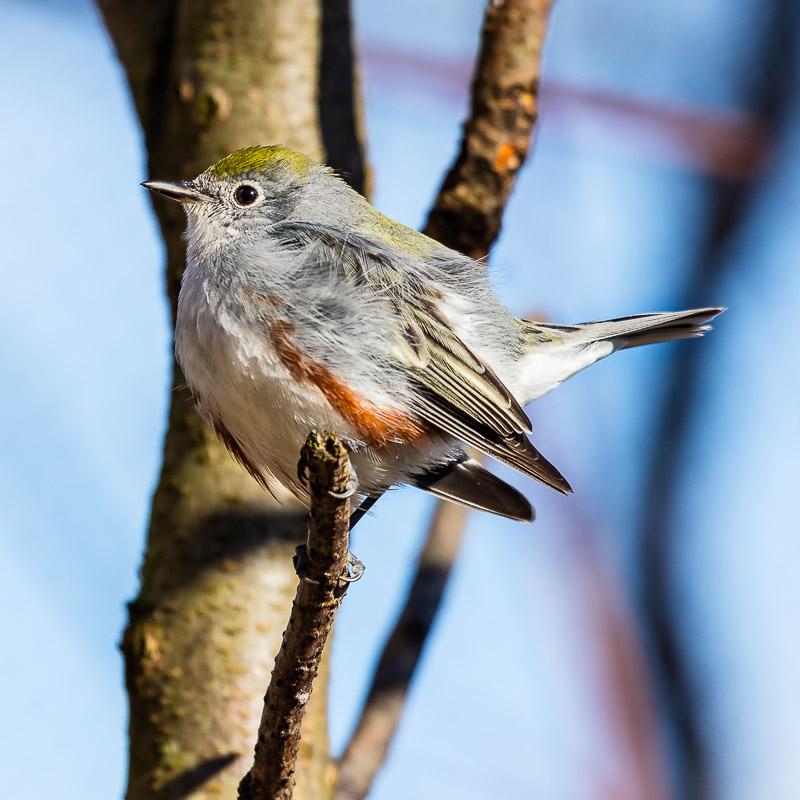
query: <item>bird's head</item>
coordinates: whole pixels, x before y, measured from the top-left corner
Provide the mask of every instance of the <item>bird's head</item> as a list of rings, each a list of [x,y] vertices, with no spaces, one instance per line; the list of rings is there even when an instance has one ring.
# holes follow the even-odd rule
[[[331,205],[346,206],[351,192],[331,170],[307,156],[278,145],[250,147],[233,152],[190,181],[147,180],[141,185],[181,203],[188,217],[188,242],[212,247],[243,234],[254,233],[299,213],[303,217],[309,217],[309,207],[321,217],[330,216]]]
[[[142,185],[181,203],[188,217],[187,241],[195,253],[209,253],[244,235],[253,239],[271,236],[273,224],[289,219],[342,232],[359,234],[379,240],[410,255],[427,256],[443,249],[439,243],[382,215],[330,169],[307,156],[279,145],[249,147],[233,152],[190,181],[145,181]]]

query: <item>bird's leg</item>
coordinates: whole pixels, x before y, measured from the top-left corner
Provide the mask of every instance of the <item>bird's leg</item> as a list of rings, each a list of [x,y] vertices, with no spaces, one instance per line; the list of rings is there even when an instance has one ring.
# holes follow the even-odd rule
[[[378,494],[368,495],[354,511],[352,511],[350,518],[350,531],[352,532],[354,527],[369,511],[382,495]],[[352,552],[348,552],[348,565],[351,575],[349,578],[342,578],[346,580],[354,581],[359,579],[363,574],[365,570],[364,565]]]
[[[356,509],[351,512],[350,519],[350,529],[351,533],[357,523],[366,515],[381,496],[381,494],[373,494],[366,497]]]
[[[318,583],[308,576],[307,565],[310,559],[307,543],[296,547],[293,563],[296,573],[302,582]],[[347,566],[345,574],[341,576],[341,580],[349,583],[359,580],[363,575],[365,568],[364,564],[353,553],[348,551]],[[356,494],[358,487],[358,477],[351,464],[350,473],[345,490],[341,492],[328,491],[329,495],[336,499],[348,499]],[[367,512],[381,495],[368,495],[357,508],[350,515],[350,530],[352,530],[356,522]],[[309,473],[306,460],[301,453],[297,466],[297,478],[301,485],[307,489],[309,488]]]

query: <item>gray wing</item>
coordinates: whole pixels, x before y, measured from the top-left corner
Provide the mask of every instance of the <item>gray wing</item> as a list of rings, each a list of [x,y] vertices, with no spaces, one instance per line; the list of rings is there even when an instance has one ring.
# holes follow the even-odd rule
[[[347,279],[392,302],[385,305],[394,316],[392,328],[396,330],[392,356],[417,389],[414,394],[417,415],[423,420],[482,452],[563,493],[571,492],[570,486],[557,469],[538,452],[525,434],[531,432],[531,422],[517,401],[488,365],[463,343],[439,308],[441,296],[432,282],[424,280],[424,270],[410,258],[402,264],[397,264],[397,253],[385,244],[356,234],[343,235],[334,229],[294,222],[283,222],[276,226],[284,246],[300,248],[314,260],[338,265]]]
[[[531,429],[530,421],[516,400],[488,366],[467,348],[431,303],[426,306],[406,302],[399,315],[412,334],[405,327],[403,340],[410,353],[406,351],[404,360],[410,373],[421,386],[417,396],[417,411],[423,418],[467,444],[563,493],[571,491],[570,486],[557,469],[538,452],[526,435]]]

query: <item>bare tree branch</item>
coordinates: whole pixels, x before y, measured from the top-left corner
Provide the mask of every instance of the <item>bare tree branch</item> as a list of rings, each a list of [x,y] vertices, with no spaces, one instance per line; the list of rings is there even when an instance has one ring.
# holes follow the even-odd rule
[[[532,131],[537,118],[541,55],[549,13],[554,0],[488,0],[479,54],[472,84],[470,113],[464,127],[460,151],[442,185],[429,215],[425,233],[441,242],[474,258],[484,257],[500,232],[502,216],[519,170],[527,157]]]
[[[681,640],[675,612],[671,582],[671,572],[675,506],[686,439],[695,408],[703,364],[713,350],[709,347],[688,347],[674,353],[652,447],[639,526],[639,556],[642,572],[642,610],[662,695],[662,712],[674,734],[674,746],[680,768],[680,796],[692,800],[704,800],[712,796],[706,746],[702,734],[691,672]],[[696,256],[695,267],[681,305],[689,307],[708,305],[717,293],[727,265],[726,249],[736,228],[741,222],[749,190],[744,184],[713,183],[709,185],[709,215],[712,221],[705,240]]]
[[[404,608],[380,658],[363,711],[340,762],[336,800],[353,800],[366,797],[379,767],[383,763],[401,715],[409,685],[440,603],[461,539],[467,508],[450,503],[438,503]]]
[[[594,768],[593,783],[597,790],[595,796],[606,798],[646,798],[650,800],[669,800],[668,771],[657,707],[657,695],[648,669],[647,656],[630,602],[603,543],[577,504],[569,504],[571,522],[560,533],[570,550],[571,569],[577,570],[577,576],[569,580],[576,588],[581,613],[587,624],[587,647],[595,656],[585,669],[592,675],[601,709],[608,726],[605,750],[612,752],[612,759],[622,769],[613,769],[613,778],[601,763],[607,759],[595,759],[589,768]]]
[[[484,257],[500,232],[501,219],[517,174],[526,159],[533,127],[537,118],[540,60],[549,11],[553,0],[489,0],[471,93],[471,110],[464,129],[459,155],[448,173],[434,203],[424,233],[474,258]],[[400,719],[407,691],[431,626],[435,619],[461,539],[466,510],[452,504],[439,502],[403,612],[384,649],[356,729],[340,761],[337,800],[355,800],[365,797],[383,760]]]
[[[253,766],[240,783],[238,795],[241,800],[290,800],[294,787],[294,775],[300,740],[301,725],[334,618],[348,585],[347,574],[349,535],[349,501],[345,496],[335,497],[332,493],[344,495],[350,481],[350,469],[347,451],[334,433],[313,433],[309,437],[300,456],[308,471],[311,504],[308,522],[308,543],[297,550],[307,553],[301,560],[305,573],[299,583],[291,613],[266,694],[256,746]]]
[[[325,154],[324,162],[336,171],[356,191],[368,196],[369,190],[364,152],[364,135],[362,113],[362,103],[353,40],[350,0],[324,0],[321,6],[321,45],[319,71],[319,104],[320,128]]]

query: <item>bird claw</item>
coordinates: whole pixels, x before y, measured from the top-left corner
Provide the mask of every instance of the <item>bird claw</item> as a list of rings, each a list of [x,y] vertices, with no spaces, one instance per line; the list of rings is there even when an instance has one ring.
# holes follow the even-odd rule
[[[365,571],[365,565],[352,552],[348,552],[348,561],[346,570],[346,574],[341,577],[341,580],[349,583],[357,581],[362,577]]]
[[[306,544],[301,544],[296,547],[293,562],[294,567],[299,579],[303,582],[314,584],[319,584],[318,580],[309,577],[307,569],[307,565],[310,558]],[[348,551],[347,564],[344,574],[340,578],[343,582],[348,583],[354,582],[360,579],[363,575],[365,571],[365,565],[355,555]]]
[[[347,499],[356,494],[358,487],[358,480],[354,470],[351,467],[350,477],[349,477],[345,491],[341,492],[336,492],[329,489],[328,494],[335,499]],[[310,478],[307,460],[302,453],[300,459],[298,460],[296,473],[298,481],[304,489],[308,490]]]
[[[347,486],[346,490],[343,492],[335,492],[331,490],[328,491],[328,495],[336,499],[346,499],[352,497],[356,493],[357,489],[357,482],[350,481]]]

